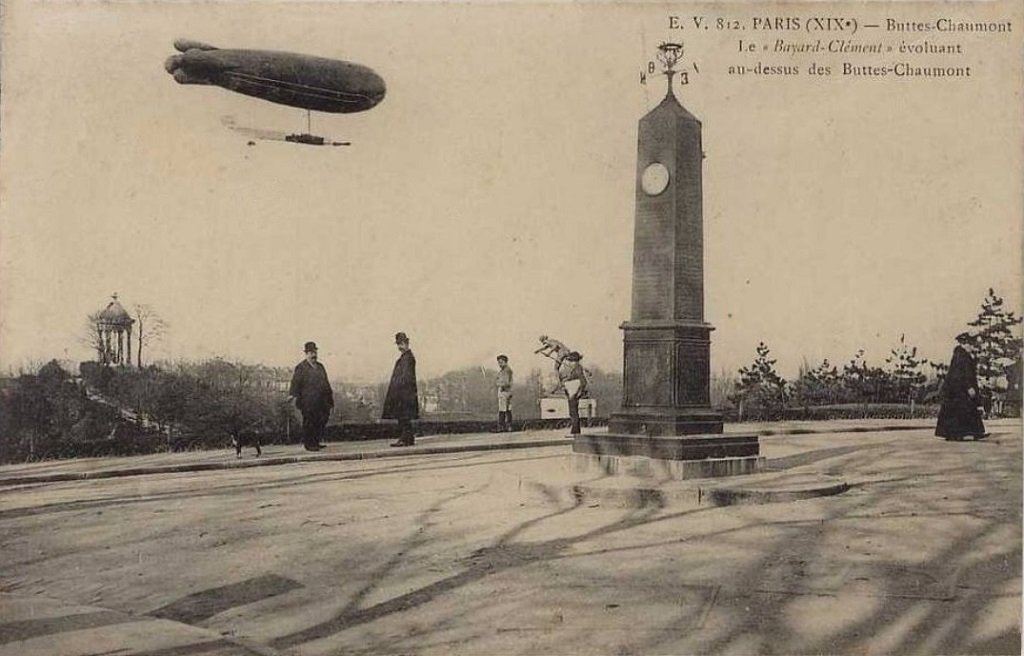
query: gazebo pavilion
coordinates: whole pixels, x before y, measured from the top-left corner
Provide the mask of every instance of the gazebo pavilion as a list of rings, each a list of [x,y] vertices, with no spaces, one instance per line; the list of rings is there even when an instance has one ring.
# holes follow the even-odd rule
[[[111,302],[101,311],[96,316],[96,332],[99,342],[97,346],[100,362],[104,364],[131,365],[131,345],[132,327],[135,322],[118,300],[118,295],[114,292]]]

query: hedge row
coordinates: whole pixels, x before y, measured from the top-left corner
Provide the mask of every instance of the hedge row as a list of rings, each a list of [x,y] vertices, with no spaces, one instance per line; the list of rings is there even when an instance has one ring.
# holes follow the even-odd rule
[[[144,455],[172,451],[228,449],[231,445],[230,435],[177,434],[170,438],[166,434],[142,430],[125,422],[114,437],[100,440],[52,440],[34,445],[32,458],[26,457],[20,461],[36,461],[58,459]],[[393,439],[397,437],[397,425],[393,423],[347,423],[327,426],[326,438],[329,442]],[[463,434],[488,432],[495,427],[492,421],[422,421],[415,424],[417,435]],[[561,428],[568,429],[568,420],[535,420],[514,421],[516,431]],[[301,434],[292,431],[291,435],[269,433],[260,435],[261,444],[296,444],[301,442]],[[607,419],[596,418],[583,423],[587,426],[602,426],[607,424]]]
[[[325,437],[327,442],[338,442],[394,439],[398,437],[397,424],[392,422],[386,423],[341,423],[327,426]],[[425,420],[414,423],[417,436],[456,434],[487,433],[495,428],[495,422],[479,420],[460,420],[442,421]],[[203,436],[196,435],[176,437],[174,448],[180,450],[211,448],[218,448],[229,443],[228,436]],[[569,427],[568,420],[527,419],[513,422],[515,430],[520,431],[565,428]],[[296,430],[289,435],[275,434],[260,434],[261,444],[295,444],[301,442],[301,434]],[[582,421],[586,427],[607,426],[607,418],[595,418]]]
[[[769,421],[809,421],[871,419],[924,419],[937,417],[939,405],[915,405],[912,413],[909,404],[841,404],[837,405],[800,407],[789,407],[769,413],[761,409],[745,410],[741,418],[736,408],[723,409],[724,421],[733,422],[742,421],[746,422]]]
[[[97,440],[60,440],[36,445],[33,460],[41,460],[69,458],[141,455],[161,452],[204,449],[225,449],[230,447],[230,437],[226,435],[176,435],[170,439],[163,433],[148,432],[125,422],[112,438]],[[911,417],[909,406],[902,404],[851,404],[802,408],[786,408],[779,416],[767,417],[759,416],[755,413],[745,412],[742,421],[786,421],[878,418],[876,419],[931,419],[937,416],[938,405],[917,405]],[[326,440],[332,442],[391,439],[397,437],[397,426],[393,423],[344,423],[327,426]],[[417,435],[484,433],[494,429],[494,422],[477,420],[451,420],[447,421],[426,420],[415,423]],[[562,428],[568,429],[568,420],[529,419],[514,422],[517,431]],[[261,444],[276,444],[299,443],[302,438],[297,430],[289,434],[261,434]],[[723,409],[724,421],[735,422],[740,419],[734,409]],[[595,418],[583,421],[586,426],[607,426],[607,418]]]

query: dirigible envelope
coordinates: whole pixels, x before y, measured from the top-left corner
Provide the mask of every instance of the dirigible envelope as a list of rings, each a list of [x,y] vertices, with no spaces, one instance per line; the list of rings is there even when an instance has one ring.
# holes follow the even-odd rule
[[[370,68],[354,63],[294,53],[257,50],[221,49],[199,42],[180,39],[173,44],[182,54],[170,56],[165,63],[166,70],[181,84],[216,85],[229,90],[285,105],[323,112],[346,113],[365,111],[375,106],[384,98],[386,91],[384,80]]]

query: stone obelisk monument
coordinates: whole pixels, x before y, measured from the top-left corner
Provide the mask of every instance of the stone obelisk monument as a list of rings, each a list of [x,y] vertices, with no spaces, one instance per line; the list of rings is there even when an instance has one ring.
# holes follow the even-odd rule
[[[755,471],[760,460],[757,435],[723,435],[722,417],[710,405],[710,332],[714,329],[704,319],[702,175],[703,158],[701,122],[682,106],[673,91],[674,67],[683,53],[681,44],[661,44],[658,56],[669,84],[664,100],[639,121],[631,319],[620,326],[624,332],[624,370],[622,410],[610,418],[608,435],[588,434],[575,438],[573,451],[610,472],[652,473],[658,471],[682,477],[734,474]]]

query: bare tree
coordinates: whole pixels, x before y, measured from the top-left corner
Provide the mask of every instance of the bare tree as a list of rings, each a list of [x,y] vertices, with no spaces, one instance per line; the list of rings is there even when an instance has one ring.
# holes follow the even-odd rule
[[[169,326],[149,304],[135,304],[133,308],[137,325],[137,367],[142,368],[143,364],[143,347],[150,347],[164,336]]]
[[[105,348],[103,337],[99,327],[99,312],[91,313],[87,318],[86,323],[79,338],[80,343],[92,349],[96,354],[97,361],[103,363]]]

